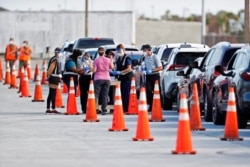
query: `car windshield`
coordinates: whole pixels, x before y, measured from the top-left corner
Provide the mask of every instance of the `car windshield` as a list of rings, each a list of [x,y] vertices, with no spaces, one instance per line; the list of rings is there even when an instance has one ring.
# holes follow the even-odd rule
[[[180,52],[176,55],[175,60],[175,64],[176,64],[180,65],[184,67],[187,66],[196,59],[200,57],[204,57],[204,56],[206,52]]]

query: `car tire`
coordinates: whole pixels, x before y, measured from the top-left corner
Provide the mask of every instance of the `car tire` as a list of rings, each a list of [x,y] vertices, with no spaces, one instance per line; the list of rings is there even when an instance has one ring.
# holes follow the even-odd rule
[[[218,100],[219,95],[218,94],[214,94],[212,100],[213,98],[213,104],[212,117],[214,125],[224,125],[225,123],[225,118],[226,114],[225,113],[227,112],[222,113],[221,108],[219,102],[219,98]]]
[[[163,109],[166,110],[172,110],[172,108],[173,100],[169,98],[165,97],[164,98],[163,105]]]
[[[204,92],[204,120],[207,122],[212,122],[212,106],[211,101],[209,104],[209,99],[206,89]]]

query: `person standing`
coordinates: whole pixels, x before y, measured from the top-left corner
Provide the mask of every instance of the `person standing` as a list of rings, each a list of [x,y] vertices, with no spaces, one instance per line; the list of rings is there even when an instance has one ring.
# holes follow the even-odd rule
[[[102,115],[105,115],[107,111],[107,106],[109,87],[110,89],[111,79],[109,73],[112,68],[113,70],[113,62],[112,58],[109,58],[105,57],[105,50],[103,47],[99,47],[98,50],[99,57],[94,60],[93,68],[94,76],[94,88],[96,101],[97,109],[98,107],[98,100],[101,93],[101,100],[102,102],[101,107],[101,111]]]
[[[132,66],[132,62],[131,58],[126,55],[124,46],[122,44],[118,44],[116,48],[116,54],[117,58],[116,65],[116,70],[118,70],[114,72],[118,75],[118,80],[120,81],[121,89],[121,94],[123,106],[123,110],[124,112],[128,112],[129,98],[130,94],[131,80],[133,76]]]
[[[147,45],[144,45],[143,51],[145,54],[143,71],[147,72],[146,73],[146,89],[147,103],[149,106],[148,111],[151,112],[152,110],[152,106],[154,90],[155,81],[158,80],[160,92],[161,92],[160,83],[160,72],[162,69],[162,65],[160,59],[152,52],[152,48],[149,44],[145,44]]]
[[[60,48],[56,48],[54,52],[55,52],[55,55],[50,59],[48,63],[47,74],[49,89],[49,91],[47,99],[47,107],[46,114],[54,113],[57,114],[61,114],[55,108],[56,91],[59,85],[59,83],[62,77],[61,72],[60,64],[59,60],[59,56]],[[52,110],[50,109],[51,107],[52,109]]]
[[[87,104],[88,94],[90,82],[92,78],[92,72],[90,71],[93,71],[93,61],[90,56],[91,56],[89,52],[85,52],[81,60],[81,68],[84,69],[84,73],[80,75],[79,79],[80,93],[80,99],[82,112],[83,114],[86,113],[86,108]]]
[[[84,69],[82,69],[78,68],[78,57],[82,55],[82,51],[78,49],[74,49],[73,52],[66,61],[65,64],[65,69],[63,73],[63,81],[67,86],[68,90],[70,90],[70,78],[73,77],[74,81],[75,94],[77,94],[78,82],[78,74],[82,74],[84,73]]]
[[[6,47],[5,51],[5,55],[6,69],[9,65],[10,71],[11,75],[12,74],[13,64],[14,66],[16,59],[17,61],[18,55],[18,47],[15,43],[14,45],[14,38],[10,38],[9,43]]]
[[[26,41],[23,41],[22,47],[18,50],[20,51],[19,58],[19,70],[20,72],[23,66],[25,70],[26,70],[28,63],[28,62],[30,59],[32,54],[32,50],[30,46],[28,45],[28,41],[24,40]]]

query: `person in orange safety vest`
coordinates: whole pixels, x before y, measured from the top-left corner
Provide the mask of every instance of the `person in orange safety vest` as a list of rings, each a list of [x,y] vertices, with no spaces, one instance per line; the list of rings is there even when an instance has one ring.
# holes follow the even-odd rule
[[[15,63],[16,59],[17,61],[18,53],[18,47],[15,43],[14,45],[14,38],[10,38],[9,42],[10,43],[6,45],[5,53],[5,57],[6,67],[6,69],[8,65],[10,69],[10,71],[12,74],[12,68]]]
[[[19,50],[20,54],[19,52],[19,69],[20,71],[23,66],[26,70],[28,62],[29,61],[31,57],[32,51],[31,47],[28,45],[28,41],[25,40],[25,42],[24,40],[22,46]]]

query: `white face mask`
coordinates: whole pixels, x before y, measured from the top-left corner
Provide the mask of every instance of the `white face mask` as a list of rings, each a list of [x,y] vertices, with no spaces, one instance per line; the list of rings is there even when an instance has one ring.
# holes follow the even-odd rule
[[[24,42],[22,45],[22,46],[26,47],[27,46]]]
[[[13,44],[13,41],[8,42],[11,44]]]

